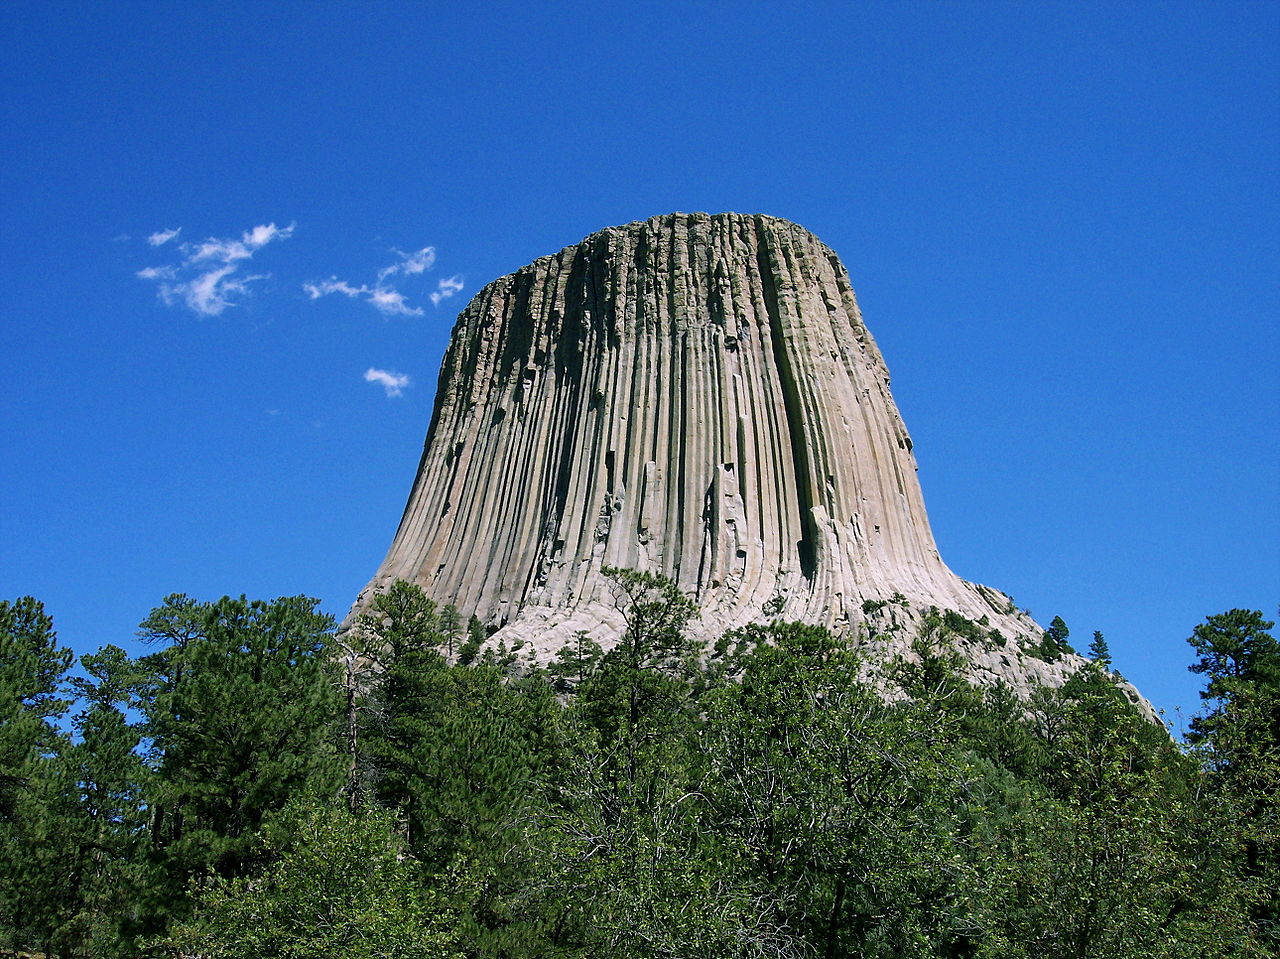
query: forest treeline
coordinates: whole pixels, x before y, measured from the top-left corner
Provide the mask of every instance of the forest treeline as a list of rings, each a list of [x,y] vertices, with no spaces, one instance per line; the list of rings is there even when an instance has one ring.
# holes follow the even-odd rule
[[[908,657],[877,665],[823,628],[781,622],[728,633],[706,649],[685,636],[695,608],[670,582],[644,573],[609,571],[628,629],[608,653],[582,634],[542,668],[521,648],[494,647],[483,629],[400,582],[377,597],[357,628],[340,634],[309,597],[205,602],[173,594],[142,622],[143,656],[109,645],[74,662],[36,599],[0,602],[0,943],[48,956],[393,959],[412,957],[1065,957],[1275,956],[1280,942],[1280,648],[1259,611],[1233,610],[1207,618],[1190,636],[1206,706],[1181,744],[1128,700],[1098,635],[1089,661],[1063,686],[1021,699],[1005,686],[975,687],[961,677],[966,620],[929,610]],[[1065,644],[1066,626],[1057,620],[1048,641]]]

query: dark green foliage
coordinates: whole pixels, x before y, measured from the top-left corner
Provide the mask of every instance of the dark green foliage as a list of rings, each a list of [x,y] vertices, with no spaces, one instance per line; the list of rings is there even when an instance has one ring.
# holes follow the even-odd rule
[[[701,648],[684,636],[685,627],[697,614],[697,607],[671,581],[660,575],[604,566],[602,573],[613,581],[615,596],[626,621],[626,628],[620,641],[610,653],[611,659],[633,669],[664,669],[668,671],[690,667]]]
[[[488,637],[488,633],[479,619],[474,615],[469,618],[468,622],[466,639],[459,649],[458,659],[459,665],[470,665],[475,659]]]
[[[779,621],[718,636],[708,654],[685,634],[695,607],[668,581],[652,574],[609,570],[627,631],[608,653],[581,634],[545,670],[500,640],[478,655],[487,631],[473,619],[463,640],[459,616],[407,583],[393,583],[357,626],[336,639],[310,599],[197,601],[172,595],[142,625],[160,649],[136,661],[112,645],[84,658],[74,680],[39,604],[0,605],[4,725],[10,805],[0,824],[0,924],[15,944],[71,956],[346,957],[449,956],[502,959],[545,957],[980,957],[990,959],[1261,957],[1276,954],[1280,848],[1280,673],[1276,644],[1260,614],[1236,610],[1208,619],[1192,636],[1208,705],[1187,752],[1129,701],[1100,635],[1067,683],[1023,699],[1001,684],[979,689],[964,679],[966,648],[996,643],[988,623],[930,609],[906,656],[873,665],[825,628]],[[1068,653],[1066,626],[1056,619],[1036,651],[1059,658]],[[56,724],[74,697],[71,736]]]
[[[548,935],[552,944],[572,955],[747,955],[749,943],[771,941],[753,914],[751,888],[737,886],[716,871],[718,845],[704,827],[706,807],[697,787],[706,770],[706,757],[698,738],[701,698],[707,691],[699,660],[700,647],[683,634],[695,608],[668,580],[649,574],[609,569],[627,626],[624,636],[580,686],[564,717],[561,774],[551,779],[537,827],[543,910],[560,917]]]
[[[1197,743],[1197,754],[1206,767],[1212,809],[1225,832],[1232,837],[1237,862],[1255,894],[1251,914],[1272,954],[1280,954],[1280,643],[1268,632],[1275,624],[1263,618],[1261,612],[1235,609],[1211,617],[1196,627],[1189,641],[1199,657],[1190,670],[1207,678],[1207,684],[1201,695],[1208,705],[1205,714],[1193,720],[1190,738]]]
[[[75,812],[66,800],[69,792],[60,756],[70,744],[55,724],[70,705],[63,686],[73,654],[58,645],[51,619],[37,600],[27,596],[12,602],[0,601],[0,922],[22,940],[47,948],[60,943],[59,936],[76,910],[75,880],[80,870],[80,851],[75,844],[58,840],[65,820]]]
[[[1006,639],[998,630],[989,628],[989,621],[985,615],[976,623],[954,610],[940,610],[931,606],[926,613],[916,643],[917,647],[922,640],[927,645],[953,647],[958,643],[966,643],[990,649],[1005,646]]]
[[[946,610],[943,614],[943,623],[946,628],[956,635],[976,644],[984,644],[988,638],[988,632],[977,623],[952,610]]]
[[[1051,623],[1047,634],[1049,638],[1057,647],[1060,652],[1067,654],[1075,655],[1076,651],[1067,641],[1069,634],[1069,629],[1061,617],[1055,616]]]
[[[579,631],[572,640],[561,647],[548,669],[555,689],[557,693],[567,693],[584,683],[588,677],[594,673],[603,655],[602,647],[584,631]]]
[[[1033,943],[1037,955],[1166,955],[1171,941],[1196,954],[1210,955],[1226,945],[1220,919],[1203,904],[1217,895],[1232,896],[1235,891],[1225,887],[1188,894],[1200,884],[1187,827],[1194,813],[1190,803],[1192,771],[1162,729],[1143,718],[1105,671],[1093,664],[1076,673],[1062,688],[1037,696],[1034,722],[1045,753],[1037,778],[1044,796],[1017,816],[1023,842],[1034,840],[1038,858],[1033,861],[1010,859],[1016,897],[1011,904],[1009,931],[1016,939]],[[1245,931],[1237,924],[1233,936]]]
[[[1225,722],[1231,705],[1256,696],[1264,696],[1280,690],[1280,643],[1267,632],[1275,623],[1263,618],[1261,612],[1235,609],[1207,618],[1205,623],[1196,626],[1189,641],[1199,657],[1189,670],[1206,677],[1207,684],[1200,697],[1210,705],[1207,715],[1192,721],[1193,739],[1211,734],[1215,727]]]
[[[139,931],[131,909],[147,877],[136,863],[144,855],[148,818],[147,797],[152,785],[151,775],[140,754],[142,731],[128,716],[141,705],[147,674],[118,646],[105,646],[100,652],[82,657],[80,667],[88,675],[71,680],[83,709],[74,716],[78,739],[64,754],[64,841],[78,850],[80,867],[66,888],[74,889],[76,910],[65,928],[70,937],[81,942],[97,956],[112,954]]]
[[[438,628],[442,638],[443,650],[447,659],[453,661],[462,641],[462,620],[456,607],[452,604],[447,604],[438,611]]]
[[[1102,632],[1094,631],[1093,638],[1088,651],[1088,655],[1091,661],[1097,664],[1104,669],[1111,670],[1112,660],[1108,644]]]
[[[73,717],[76,740],[66,739],[36,767],[20,816],[21,828],[11,837],[19,841],[8,849],[18,857],[11,865],[11,888],[24,904],[13,916],[28,941],[65,954],[87,952],[98,957],[123,954],[123,944],[135,932],[131,914],[142,874],[137,864],[142,854],[146,820],[143,792],[149,774],[135,751],[141,736],[123,712],[135,704],[139,674],[122,650],[110,646],[80,662],[87,675],[70,681],[84,708]]]
[[[690,720],[691,678],[698,672],[700,645],[686,638],[683,630],[697,609],[669,580],[656,575],[606,567],[604,573],[612,579],[627,626],[618,644],[603,657],[599,668],[581,687],[574,705],[576,714],[598,735],[603,758],[618,777],[625,791],[645,790],[648,776],[660,775],[671,750],[679,751]],[[628,804],[635,797],[623,796],[621,801]]]
[[[895,592],[888,600],[868,599],[863,602],[861,608],[864,616],[871,616],[890,605],[898,605],[905,608],[910,606],[909,602],[903,594],[899,592]]]
[[[383,669],[368,692],[367,707],[363,717],[363,747],[369,755],[374,794],[382,804],[399,810],[407,817],[411,845],[422,830],[415,813],[417,767],[416,754],[431,747],[444,718],[448,676],[447,663],[439,650],[445,639],[438,629],[435,604],[417,587],[398,580],[375,599],[357,627],[364,633],[366,647],[375,654]]]
[[[911,657],[899,657],[887,665],[888,677],[914,700],[940,702],[956,696],[968,696],[970,688],[959,678],[965,658],[956,647],[957,634],[937,608],[931,608],[925,616],[921,627],[911,642]]]
[[[432,882],[448,889],[454,901],[463,906],[462,927],[473,944],[492,944],[507,937],[528,938],[535,935],[508,901],[528,880],[524,858],[511,852],[521,846],[521,829],[544,770],[554,762],[556,705],[549,683],[536,675],[514,684],[499,665],[451,666],[441,651],[448,643],[448,620],[416,586],[398,581],[376,599],[361,623],[385,668],[368,689],[362,737],[374,800],[395,813],[409,851]]]
[[[436,895],[420,886],[412,859],[405,858],[393,833],[391,817],[368,810],[356,814],[312,804],[293,803],[263,831],[262,843],[265,865],[253,875],[234,879],[213,878],[197,887],[194,916],[180,924],[159,944],[164,952],[177,956],[197,955],[213,959],[460,959],[452,919]]]
[[[209,870],[226,878],[242,874],[254,864],[256,830],[291,798],[334,795],[344,776],[337,732],[341,702],[336,665],[330,651],[332,619],[316,610],[316,600],[294,596],[269,602],[229,598],[203,604],[179,595],[170,597],[141,624],[143,637],[170,645],[140,662],[149,672],[150,691],[142,705],[155,775],[150,793],[148,839],[156,878],[149,883],[156,898],[142,907],[144,929],[158,929],[176,909],[180,912],[189,878]]]
[[[1039,645],[1028,650],[1032,655],[1051,663],[1060,660],[1064,654],[1075,654],[1075,650],[1067,641],[1070,632],[1065,622],[1060,617],[1055,616],[1050,625],[1049,629],[1045,631]]]
[[[959,728],[959,740],[979,758],[1021,783],[1041,782],[1048,759],[1047,745],[1037,732],[1028,715],[1028,704],[1004,683],[997,683],[981,691],[981,705],[975,704],[971,694],[957,697],[964,705],[953,713]]]
[[[764,917],[774,929],[790,927],[822,955],[897,954],[922,940],[948,937],[953,917],[950,832],[956,827],[944,810],[953,803],[965,779],[945,763],[945,747],[928,712],[904,704],[889,708],[864,678],[864,663],[822,628],[791,624],[773,627],[746,664],[741,683],[724,687],[715,697],[708,720],[707,743],[712,770],[708,827],[714,822],[744,873],[737,881],[758,891],[771,910]]]
[[[12,818],[21,792],[28,783],[32,763],[55,747],[59,737],[53,721],[67,709],[69,701],[62,697],[61,685],[73,658],[70,650],[58,647],[51,618],[45,613],[43,605],[31,597],[24,597],[12,602],[0,601],[0,821]]]

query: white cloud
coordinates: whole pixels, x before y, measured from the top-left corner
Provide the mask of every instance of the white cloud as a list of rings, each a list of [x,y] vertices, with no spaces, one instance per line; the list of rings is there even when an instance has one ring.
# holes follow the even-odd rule
[[[397,274],[402,274],[408,276],[419,275],[432,267],[435,261],[435,248],[429,246],[412,253],[407,253],[397,250],[393,250],[401,259],[400,263],[393,264],[378,271],[377,277],[380,284],[386,279]]]
[[[181,295],[188,308],[202,315],[217,315],[236,302],[233,297],[247,293],[250,282],[266,278],[265,274],[237,277],[232,275],[237,268],[235,265],[227,265],[200,275],[189,283],[178,285],[172,293]]]
[[[294,231],[294,224],[284,228],[278,228],[275,223],[257,226],[243,233],[240,240],[229,239],[210,238],[198,244],[183,244],[182,249],[192,262],[211,260],[228,264],[251,258],[256,251],[276,239],[288,239]]]
[[[329,280],[303,284],[303,289],[313,301],[329,294],[338,293],[351,298],[359,298],[368,302],[385,315],[422,315],[422,309],[409,306],[404,296],[393,288],[382,285],[371,287],[363,285],[357,287],[332,276]]]
[[[317,283],[304,283],[303,288],[313,300],[332,293],[340,293],[350,297],[356,297],[368,292],[368,288],[363,286],[359,287],[352,287],[349,283],[334,276],[328,280]]]
[[[439,280],[436,291],[430,294],[429,298],[434,305],[438,305],[442,301],[451,297],[462,290],[464,285],[460,275]]]
[[[295,229],[294,223],[282,228],[271,223],[256,226],[243,232],[239,238],[211,238],[195,243],[182,243],[177,247],[181,259],[177,264],[150,267],[137,271],[137,277],[157,282],[158,294],[166,304],[182,303],[198,315],[213,316],[236,304],[239,298],[247,295],[252,282],[266,278],[267,274],[239,275],[240,264],[251,259],[258,250],[272,242],[289,238]],[[149,236],[146,241],[153,247],[162,246],[177,237],[180,229],[158,231]]]
[[[383,386],[387,397],[397,397],[402,395],[402,390],[410,384],[410,376],[390,371],[373,368],[369,368],[364,374],[364,381],[371,383],[376,383]]]
[[[355,285],[334,275],[324,281],[303,283],[303,289],[312,300],[335,293],[367,302],[385,316],[418,316],[424,313],[422,307],[411,306],[406,296],[388,281],[398,277],[412,277],[421,275],[433,267],[436,259],[436,249],[429,245],[411,253],[392,249],[399,261],[377,270],[374,284]],[[428,295],[434,305],[462,290],[462,282],[459,276],[439,281],[436,291]]]
[[[153,233],[147,237],[148,244],[153,247],[159,247],[174,239],[179,235],[181,228],[169,230],[163,230]]]
[[[369,291],[368,299],[383,315],[419,315],[423,314],[423,309],[408,306],[404,295],[393,289],[380,287]]]
[[[291,236],[297,224],[292,224],[284,228],[278,228],[275,223],[265,225],[258,225],[250,231],[246,231],[243,236],[243,241],[250,249],[255,250],[277,239],[286,239]]]

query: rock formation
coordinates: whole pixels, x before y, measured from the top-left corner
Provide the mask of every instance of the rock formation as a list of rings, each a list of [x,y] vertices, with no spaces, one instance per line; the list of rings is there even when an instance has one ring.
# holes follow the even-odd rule
[[[705,634],[772,618],[804,620],[865,637],[870,629],[900,646],[927,607],[954,610],[997,631],[1008,643],[976,643],[967,652],[979,677],[1059,682],[1067,663],[1049,664],[1021,653],[1020,644],[1038,641],[1042,631],[1001,592],[960,580],[940,560],[926,515],[910,438],[889,392],[889,373],[860,313],[848,275],[834,252],[794,223],[765,216],[673,214],[604,230],[487,285],[460,314],[444,359],[424,452],[405,512],[388,555],[361,598],[399,578],[419,584],[436,600],[477,616],[509,641],[527,639],[545,658],[580,629],[608,646],[622,625],[603,565],[661,572],[696,600]]]

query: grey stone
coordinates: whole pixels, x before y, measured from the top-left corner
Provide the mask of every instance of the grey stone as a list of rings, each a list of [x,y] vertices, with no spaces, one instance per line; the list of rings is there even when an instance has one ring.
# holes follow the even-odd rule
[[[909,435],[890,394],[888,369],[861,315],[848,275],[836,255],[807,230],[784,220],[758,215],[677,213],[604,230],[487,285],[461,312],[443,361],[434,410],[413,489],[389,552],[352,614],[398,577],[419,584],[434,598],[499,628],[508,645],[524,639],[545,659],[581,629],[608,647],[623,625],[601,566],[629,567],[668,575],[698,603],[703,635],[776,617],[824,624],[863,643],[874,630],[878,656],[904,652],[923,611],[933,605],[990,624],[1008,643],[972,643],[963,649],[978,680],[1058,684],[1081,660],[1070,656],[1052,665],[1020,652],[1020,644],[1038,643],[1043,630],[1002,592],[961,580],[942,562],[929,526]]]

